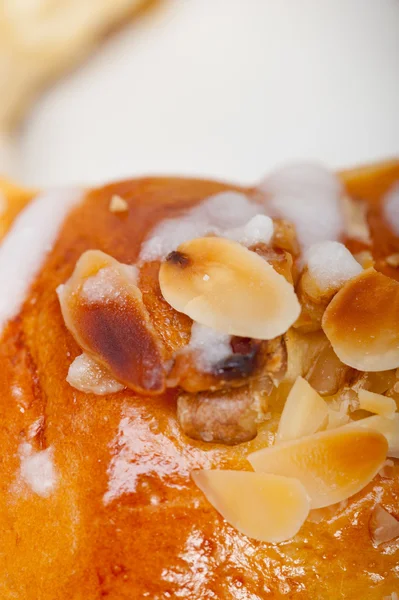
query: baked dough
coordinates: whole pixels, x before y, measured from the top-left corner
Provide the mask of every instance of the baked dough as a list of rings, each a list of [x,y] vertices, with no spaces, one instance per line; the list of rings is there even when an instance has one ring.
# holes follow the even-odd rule
[[[106,396],[82,393],[65,381],[71,361],[82,352],[63,321],[55,289],[70,277],[81,254],[88,249],[99,249],[124,263],[135,263],[144,237],[162,218],[175,216],[213,193],[240,188],[210,181],[159,178],[125,181],[91,191],[66,220],[51,251],[34,282],[22,310],[4,331],[0,346],[0,456],[0,597],[21,600],[96,600],[101,597],[113,600],[184,598],[191,599],[256,600],[284,598],[302,600],[355,599],[380,600],[398,590],[399,539],[377,547],[370,539],[369,525],[372,508],[378,501],[398,517],[399,467],[395,460],[388,478],[378,476],[338,511],[306,523],[294,539],[278,545],[251,540],[226,523],[189,478],[192,468],[248,468],[245,456],[267,441],[267,429],[254,440],[235,446],[198,442],[183,435],[176,418],[176,392],[172,389],[159,396],[142,396],[128,390]],[[381,267],[387,254],[399,250],[399,239],[381,218],[380,199],[399,177],[399,162],[341,174],[349,194],[367,201],[372,220],[372,250]],[[185,316],[175,312],[163,301],[157,281],[158,263],[147,263],[139,283],[154,324],[170,319],[165,343],[178,346],[191,324]],[[53,491],[29,485],[21,470],[22,458],[33,449],[50,455],[54,471],[47,470],[46,478],[57,480]],[[4,231],[31,195],[10,187],[4,190],[8,202],[3,223]],[[110,201],[117,194],[129,204],[129,210],[119,214],[109,211]],[[398,280],[398,270],[385,264],[384,271]],[[360,242],[352,242],[353,253],[365,248]],[[384,246],[379,241],[384,230]]]

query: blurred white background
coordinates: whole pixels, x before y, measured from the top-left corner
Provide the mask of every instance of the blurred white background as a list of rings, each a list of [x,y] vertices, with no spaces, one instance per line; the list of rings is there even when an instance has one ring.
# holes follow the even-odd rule
[[[186,174],[226,178],[242,182],[254,182],[277,163],[296,158],[317,158],[335,167],[399,155],[399,0],[166,0],[164,5],[108,41],[91,60],[47,93],[37,105],[23,129],[18,149],[20,179],[33,184],[89,183],[142,174]]]

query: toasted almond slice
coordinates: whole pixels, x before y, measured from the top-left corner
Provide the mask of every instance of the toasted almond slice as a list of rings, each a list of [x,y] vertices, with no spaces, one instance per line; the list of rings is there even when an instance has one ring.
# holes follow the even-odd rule
[[[326,425],[328,416],[328,408],[326,403],[321,397],[309,384],[304,378],[298,377],[287,398],[280,420],[277,435],[277,440],[280,441],[292,440],[313,434]]]
[[[371,268],[365,271],[345,284],[329,304],[323,316],[322,326],[336,353],[343,363],[362,371],[383,371],[399,367],[399,283]]]
[[[124,385],[114,379],[109,371],[102,365],[94,360],[88,354],[84,353],[74,359],[70,366],[67,377],[67,382],[73,387],[86,393],[93,393],[97,395],[105,395],[115,393],[124,389]]]
[[[359,404],[359,408],[387,418],[393,418],[397,408],[395,400],[389,397],[363,389],[360,389],[358,393]]]
[[[349,423],[350,419],[348,414],[342,410],[335,410],[329,407],[328,416],[328,421],[327,428],[328,430],[333,429],[337,429],[335,428],[341,427]]]
[[[57,289],[65,323],[79,345],[93,358],[109,370],[118,381],[140,393],[152,394],[161,393],[165,387],[165,378],[162,349],[151,324],[148,313],[143,303],[141,293],[135,284],[135,272],[131,267],[122,264],[103,252],[91,250],[82,254],[70,279]]]
[[[309,501],[305,489],[299,481],[295,479],[273,475],[243,471],[221,470],[202,470],[192,472],[193,480],[205,495],[208,500],[225,519],[230,524],[247,536],[263,542],[276,543],[285,541],[295,536],[308,516],[309,510]]]
[[[379,432],[386,437],[388,444],[388,449],[387,456],[393,458],[399,458],[399,414],[395,412],[393,418],[387,418],[377,415],[361,419],[348,425],[348,427],[352,427],[370,429]]]
[[[341,501],[353,495],[365,487],[379,471],[386,457],[388,444],[384,436],[375,431],[356,428],[348,426],[341,428],[319,433],[293,441],[284,442],[278,445],[260,450],[249,455],[248,460],[256,471],[298,478],[304,485],[311,499],[311,508],[321,508]]]
[[[121,196],[117,195],[113,195],[110,201],[109,208],[110,212],[116,213],[128,211],[129,207],[129,206],[126,200],[124,200]]]
[[[300,306],[292,286],[265,261],[255,253],[235,242],[221,238],[209,237],[195,239],[180,245],[177,251],[171,253],[160,267],[159,280],[163,296],[172,307],[202,324],[227,334],[260,339],[272,339],[285,332],[295,322],[300,312]]]
[[[382,506],[378,503],[374,508],[371,515],[369,523],[369,530],[374,543],[378,546],[379,545],[393,540],[399,536],[399,521]]]

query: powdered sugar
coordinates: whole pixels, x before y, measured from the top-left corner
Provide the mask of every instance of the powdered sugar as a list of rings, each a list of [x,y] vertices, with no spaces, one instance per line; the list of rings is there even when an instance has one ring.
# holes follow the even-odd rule
[[[196,360],[198,368],[202,371],[212,371],[213,367],[230,356],[233,352],[230,344],[231,336],[217,331],[195,322],[192,325],[190,342],[184,349],[184,351],[190,351],[195,353]]]
[[[141,261],[161,260],[165,258],[169,253],[177,248],[183,242],[210,234],[229,237],[247,239],[251,238],[260,241],[259,236],[265,236],[265,244],[269,241],[273,232],[271,219],[267,217],[263,219],[258,219],[251,223],[254,218],[261,216],[260,213],[264,212],[264,208],[250,201],[244,194],[232,191],[220,193],[210,197],[180,217],[165,220],[158,225],[143,244],[140,256]]]
[[[311,246],[306,253],[306,261],[310,275],[315,279],[321,291],[325,291],[333,289],[337,289],[350,279],[361,273],[363,269],[350,252],[344,245],[338,242],[330,241],[326,241]]]
[[[55,490],[57,476],[53,461],[53,449],[50,447],[43,451],[35,452],[31,444],[27,443],[20,444],[19,450],[21,462],[20,471],[20,475],[22,479],[30,488],[34,493],[42,497],[47,497]]]
[[[385,213],[385,217],[395,233],[399,235],[399,183],[396,183],[389,191],[384,198],[383,209]]]
[[[270,244],[274,231],[274,227],[272,219],[265,215],[258,214],[250,220],[243,226],[224,231],[222,236],[238,242],[247,247],[250,247],[258,243]]]
[[[260,189],[268,195],[268,204],[274,216],[280,216],[294,223],[300,243],[306,248],[315,243],[327,240],[337,240],[344,227],[344,221],[343,212],[340,206],[340,199],[342,195],[342,186],[336,175],[320,165],[308,163],[300,164],[286,165],[274,171],[261,183]]]
[[[9,319],[17,315],[27,295],[29,288],[40,269],[46,256],[51,249],[57,237],[60,228],[65,218],[72,207],[82,200],[82,191],[72,190],[55,191],[45,193],[34,200],[20,213],[4,240],[0,248],[0,288],[8,291],[0,295],[0,331]]]
[[[105,395],[115,393],[124,389],[124,385],[114,379],[108,371],[89,356],[84,353],[74,359],[70,366],[67,377],[67,382],[73,387],[86,393],[93,393],[99,395]]]

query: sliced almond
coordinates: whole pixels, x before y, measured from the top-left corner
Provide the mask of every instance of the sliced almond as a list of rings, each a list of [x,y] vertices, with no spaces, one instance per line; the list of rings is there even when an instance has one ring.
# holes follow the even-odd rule
[[[393,418],[397,408],[395,400],[389,397],[363,389],[360,389],[358,393],[359,404],[359,408],[376,414],[385,417],[389,418],[389,417]]]
[[[114,379],[109,371],[102,365],[93,359],[88,354],[84,353],[74,359],[70,366],[67,377],[67,382],[73,387],[86,393],[93,393],[97,395],[105,395],[115,393],[124,389],[124,385]]]
[[[308,516],[309,510],[309,501],[305,489],[299,481],[295,479],[273,475],[245,471],[217,470],[202,470],[192,472],[193,480],[205,495],[208,500],[225,519],[230,524],[243,534],[262,542],[277,543],[285,541],[295,536]]]
[[[344,426],[350,422],[350,417],[345,411],[341,410],[336,410],[329,407],[328,416],[328,420],[327,429],[335,429]]]
[[[386,479],[393,479],[395,475],[395,464],[393,460],[389,459],[387,459],[384,463],[378,474],[381,478]]]
[[[369,531],[374,543],[377,545],[391,541],[399,537],[399,521],[382,506],[378,503],[374,508],[371,515],[369,525]]]
[[[371,268],[365,271],[345,284],[328,305],[323,317],[322,326],[336,353],[343,363],[362,371],[384,371],[399,367],[399,283]]]
[[[388,443],[388,449],[387,456],[394,458],[399,458],[399,414],[395,412],[393,418],[388,418],[377,415],[358,420],[349,426],[359,427],[380,432],[385,437]]]
[[[128,266],[120,263],[103,252],[92,250],[84,253],[78,261],[71,277],[58,291],[63,316],[66,325],[81,348],[112,373],[117,380],[140,393],[153,394],[162,392],[165,387],[165,376],[163,362],[163,352],[152,326],[139,289],[135,284],[135,272]]]
[[[159,280],[163,296],[172,307],[202,324],[227,334],[260,339],[271,339],[285,332],[296,320],[300,311],[300,306],[292,286],[265,261],[255,253],[235,242],[221,238],[209,237],[195,239],[180,245],[177,251],[171,253],[160,267]]]
[[[110,212],[116,213],[128,211],[129,207],[129,206],[126,200],[124,200],[121,196],[117,195],[113,195],[110,201],[109,208]]]
[[[365,487],[379,471],[386,457],[387,449],[387,442],[384,436],[375,431],[356,429],[348,426],[346,427],[319,433],[293,441],[286,442],[260,450],[249,455],[248,459],[255,471],[297,478],[303,483],[311,499],[311,508],[321,508],[341,501],[353,495]]]
[[[293,440],[313,434],[326,425],[328,416],[328,408],[326,403],[321,397],[309,384],[304,378],[298,377],[287,398],[280,420],[277,435],[277,440],[282,441]]]

